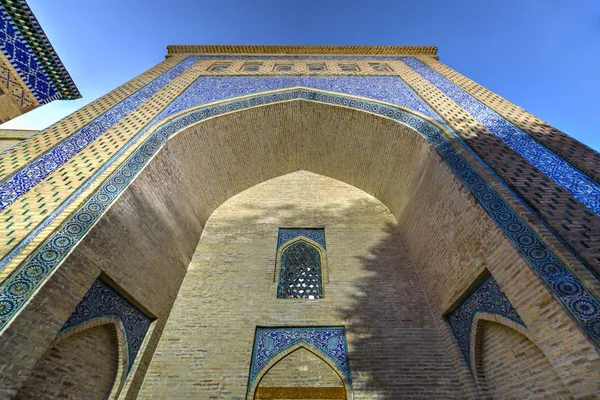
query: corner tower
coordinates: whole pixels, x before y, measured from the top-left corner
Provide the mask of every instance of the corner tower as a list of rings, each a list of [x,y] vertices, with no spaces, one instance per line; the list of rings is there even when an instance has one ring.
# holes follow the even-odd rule
[[[276,398],[523,397],[535,392],[548,397],[585,397],[599,392],[600,287],[598,154],[439,62],[435,47],[170,46],[165,61],[0,156],[0,191],[3,237],[0,297],[1,363],[9,373],[2,375],[2,395],[55,396],[81,393],[128,398]],[[81,375],[56,376],[54,358]],[[74,356],[91,347],[87,357]]]

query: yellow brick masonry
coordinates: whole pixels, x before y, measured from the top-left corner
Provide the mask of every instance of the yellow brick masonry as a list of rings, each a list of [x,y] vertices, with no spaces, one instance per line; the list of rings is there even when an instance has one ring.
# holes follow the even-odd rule
[[[163,62],[128,82],[54,124],[41,132],[0,157],[0,181],[4,180],[23,167],[33,161],[113,107],[171,68],[183,59],[182,57],[173,57]]]
[[[199,69],[191,68],[146,102],[133,113],[121,121],[72,159],[19,199],[1,214],[0,224],[0,257],[5,256],[66,199],[101,167],[134,136],[169,104],[197,78]],[[137,147],[133,145],[109,168],[75,201],[49,226],[29,244],[23,252],[13,260],[0,275],[0,280],[4,280],[20,263],[62,223],[64,219],[80,206],[84,201]],[[141,143],[149,133],[137,142]],[[175,62],[174,58],[168,60]]]
[[[356,188],[336,180],[304,171],[298,171],[257,185],[233,197],[221,205],[210,217],[189,268],[138,397],[142,399],[243,399],[246,393],[255,330],[256,326],[346,326],[355,399],[398,399],[403,392],[413,398],[463,398],[409,255],[397,234],[395,218],[381,202]],[[277,283],[273,283],[278,228],[282,226],[325,226],[330,274],[324,289],[324,298],[317,301],[276,299]],[[314,381],[298,382],[297,377],[279,375],[276,370],[274,380],[267,379],[266,384],[289,386],[298,384],[315,385]],[[322,372],[319,367],[310,371],[313,376]]]
[[[596,181],[600,182],[600,170],[597,166],[600,162],[600,154],[536,117],[530,113],[454,70],[437,60],[430,57],[417,56],[417,58],[431,68],[492,109],[504,118],[566,160]]]
[[[430,106],[434,109],[459,136],[467,142],[483,137],[494,140],[494,135],[460,106],[402,62],[396,61],[391,63],[404,81]],[[511,206],[534,227],[536,231],[550,246],[596,294],[600,294],[600,285],[598,281],[573,253],[550,232],[547,227],[504,186],[500,183],[496,177],[480,164],[471,153],[461,149],[462,154],[469,159],[481,175],[485,177]],[[560,233],[563,238],[568,242],[589,262],[594,265],[597,254],[595,249],[586,248],[577,244],[574,240],[569,241],[569,237],[560,226],[560,220],[540,210],[543,218]],[[504,150],[509,148],[501,142],[496,145]],[[563,191],[561,201],[570,196]],[[570,226],[572,230],[576,230],[578,225],[574,224]],[[533,196],[520,194],[527,199]],[[538,170],[533,166],[528,165],[532,169]]]

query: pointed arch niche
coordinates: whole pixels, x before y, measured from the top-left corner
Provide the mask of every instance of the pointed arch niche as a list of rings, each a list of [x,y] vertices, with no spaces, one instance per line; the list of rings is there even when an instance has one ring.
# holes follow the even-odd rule
[[[316,398],[339,399],[353,399],[347,346],[344,328],[306,327],[304,328],[257,328],[252,360],[247,399],[297,399]]]

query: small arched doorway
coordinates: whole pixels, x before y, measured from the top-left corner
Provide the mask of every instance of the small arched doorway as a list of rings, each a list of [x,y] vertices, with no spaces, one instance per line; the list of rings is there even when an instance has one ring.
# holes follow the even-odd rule
[[[334,369],[316,354],[304,347],[300,347],[284,357],[268,370],[259,383],[254,398],[262,400],[267,399],[346,399],[346,392],[343,381]]]
[[[572,397],[568,389],[562,381],[555,370],[539,347],[526,336],[514,329],[501,323],[481,319],[477,328],[477,348],[476,363],[477,373],[480,382],[493,398],[555,398],[568,399]]]
[[[84,399],[88,400],[109,398],[119,372],[119,349],[117,328],[113,323],[96,326],[68,335],[54,343],[39,361],[16,397],[20,399]]]

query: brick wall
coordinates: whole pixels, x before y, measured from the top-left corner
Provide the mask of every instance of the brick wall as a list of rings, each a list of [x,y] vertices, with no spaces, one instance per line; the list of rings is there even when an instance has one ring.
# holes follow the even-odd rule
[[[105,399],[112,389],[118,369],[118,345],[114,325],[102,325],[76,333],[59,342],[48,351],[44,355],[38,362],[33,371],[16,398],[48,400],[57,398],[66,399]]]
[[[371,398],[432,397],[458,398],[462,396],[444,345],[410,259],[397,232],[395,220],[387,208],[376,199],[353,187],[333,179],[301,171],[264,182],[229,199],[215,211],[208,221],[139,395],[143,398],[243,398],[246,394],[255,328],[261,326],[346,326],[355,399]],[[325,226],[330,281],[324,287],[324,299],[314,301],[277,299],[274,272],[278,229],[282,226]]]
[[[572,398],[568,390],[540,349],[526,337],[512,329],[497,323],[486,321],[484,324],[480,346],[481,356],[481,369],[490,394],[495,398],[524,398],[539,399],[558,398],[563,399]]]
[[[376,197],[394,214],[360,214],[380,210],[382,204],[358,198],[355,207],[346,207],[342,191],[318,200],[321,207],[302,214],[303,224],[331,222],[340,228],[332,233],[345,246],[328,248],[330,283],[324,294],[338,293],[340,302],[325,313],[291,313],[276,302],[265,306],[274,319],[265,318],[263,323],[347,325],[353,370],[356,374],[355,389],[383,398],[396,396],[415,379],[425,385],[419,396],[463,396],[456,386],[459,379],[465,394],[477,398],[479,394],[442,316],[452,306],[484,268],[488,268],[528,327],[532,337],[571,392],[579,397],[598,392],[600,364],[599,354],[497,228],[427,142],[413,131],[393,121],[342,108],[296,101],[252,109],[202,122],[177,135],[163,149],[4,332],[0,346],[0,362],[7,372],[1,376],[0,394],[8,396],[15,394],[97,275],[104,272],[158,319],[144,352],[126,387],[128,398],[135,398],[188,266],[188,283],[181,287],[179,303],[157,353],[140,397],[157,396],[196,396],[204,390],[226,399],[243,391],[246,385],[254,329],[266,311],[238,314],[232,321],[224,311],[233,307],[231,296],[241,296],[248,287],[226,283],[237,282],[253,269],[270,278],[270,284],[261,288],[267,295],[272,288],[276,232],[278,225],[293,226],[295,219],[277,219],[295,210],[294,196],[282,197],[278,192],[255,201],[247,226],[260,230],[250,236],[239,228],[239,217],[216,219],[212,236],[208,230],[190,265],[200,233],[215,209],[232,196],[266,180],[299,170],[308,170],[346,182]],[[210,348],[216,337],[240,346],[228,350],[232,358],[222,363],[206,358],[223,348]],[[340,266],[365,274],[361,276],[338,274],[339,287],[334,284],[334,258]],[[189,352],[177,353],[177,346],[186,346],[186,340],[198,340],[205,348],[193,345]],[[390,220],[389,230],[360,230],[378,222]],[[309,179],[300,192],[312,193],[320,187]],[[195,381],[207,371],[220,378]],[[234,329],[242,332],[236,337],[218,329]],[[258,262],[240,264],[249,253]],[[240,310],[257,304],[243,300]],[[411,366],[399,367],[405,360],[412,360]],[[352,237],[343,236],[350,229]]]
[[[263,377],[259,384],[259,387],[283,387],[287,386],[304,387],[318,387],[322,386],[331,387],[342,387],[343,383],[338,375],[328,364],[311,352],[305,349],[300,348],[285,357],[272,367]]]

